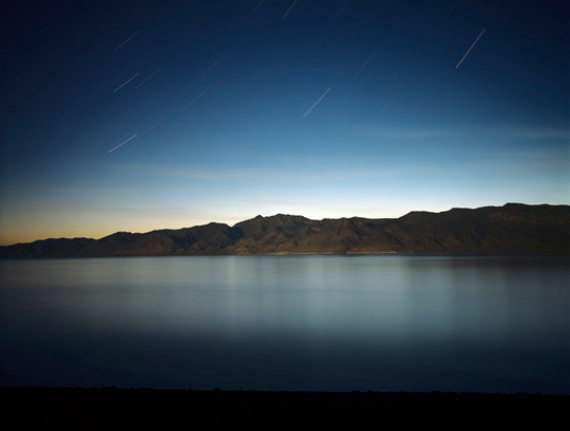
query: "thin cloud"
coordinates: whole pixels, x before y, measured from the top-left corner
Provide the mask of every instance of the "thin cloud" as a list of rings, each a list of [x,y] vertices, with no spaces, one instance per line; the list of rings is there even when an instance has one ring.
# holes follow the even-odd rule
[[[180,179],[214,181],[250,181],[261,182],[280,181],[288,183],[298,181],[339,181],[344,182],[352,180],[357,180],[381,178],[392,178],[404,175],[418,175],[418,168],[390,168],[386,167],[381,169],[348,169],[328,168],[316,172],[310,169],[292,172],[253,168],[245,169],[205,169],[189,167],[175,167],[163,165],[143,164],[120,164],[120,172],[130,172],[147,176],[153,176],[172,179]]]

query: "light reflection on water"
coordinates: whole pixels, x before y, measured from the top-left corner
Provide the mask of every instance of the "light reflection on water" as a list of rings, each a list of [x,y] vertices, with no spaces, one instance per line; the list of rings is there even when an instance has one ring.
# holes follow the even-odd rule
[[[570,318],[569,257],[555,257],[296,256],[230,256],[226,257],[173,257],[24,260],[0,260],[1,300],[0,304],[1,364],[0,383],[11,385],[49,385],[187,387],[197,388],[323,390],[431,390],[570,392]]]

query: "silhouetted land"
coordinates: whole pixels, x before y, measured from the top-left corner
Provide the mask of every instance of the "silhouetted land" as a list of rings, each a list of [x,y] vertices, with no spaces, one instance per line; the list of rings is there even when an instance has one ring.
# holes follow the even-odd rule
[[[519,394],[419,393],[348,392],[342,393],[310,392],[271,392],[126,389],[103,388],[99,389],[69,388],[2,388],[3,404],[2,424],[4,429],[81,429],[136,429],[143,428],[162,429],[166,428],[212,430],[323,429],[491,429],[562,430],[570,429],[570,396]]]
[[[349,254],[372,253],[460,253],[481,254],[570,253],[570,205],[539,205],[507,204],[501,207],[484,207],[476,209],[453,209],[442,213],[413,212],[396,219],[381,219],[351,218],[312,220],[305,217],[281,214],[269,217],[260,216],[238,223],[232,227],[225,224],[216,223],[175,230],[158,230],[142,234],[138,233],[119,232],[98,240],[83,238],[42,240],[31,243],[0,247],[0,257],[63,257],[120,256],[201,255],[262,254]]]

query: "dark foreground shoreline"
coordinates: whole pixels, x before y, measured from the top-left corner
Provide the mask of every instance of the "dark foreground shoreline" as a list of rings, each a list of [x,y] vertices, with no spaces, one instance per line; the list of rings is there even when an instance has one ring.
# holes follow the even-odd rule
[[[1,424],[3,429],[44,429],[49,425],[51,429],[162,429],[167,428],[204,430],[327,429],[415,429],[428,427],[435,429],[505,429],[570,430],[570,395],[449,393],[444,392],[293,392],[166,390],[145,389],[0,387],[3,403]]]

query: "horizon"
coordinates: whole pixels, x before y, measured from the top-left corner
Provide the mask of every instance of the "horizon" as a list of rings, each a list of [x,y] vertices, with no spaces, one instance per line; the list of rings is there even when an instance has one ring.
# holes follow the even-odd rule
[[[395,220],[406,216],[411,213],[423,213],[438,214],[448,212],[454,210],[477,210],[485,208],[502,208],[508,205],[539,206],[569,206],[569,204],[563,204],[541,203],[533,204],[518,202],[507,202],[501,205],[486,205],[478,207],[453,207],[440,211],[429,211],[417,209],[409,211],[397,217],[362,217],[357,215],[338,217],[327,217],[317,218],[307,217],[302,214],[297,214],[277,213],[269,215],[264,215],[260,214],[242,219],[232,223],[227,223],[222,221],[212,220],[197,224],[184,226],[156,228],[142,231],[121,230],[109,233],[100,237],[95,237],[82,235],[69,237],[56,237],[36,238],[29,241],[22,241],[8,244],[0,243],[0,247],[12,246],[13,245],[31,243],[39,241],[66,239],[92,239],[99,240],[119,233],[138,234],[145,234],[158,231],[190,229],[211,224],[221,224],[232,228],[240,223],[252,220],[258,217],[266,218],[270,218],[278,216],[295,217],[302,217],[312,221],[334,220],[355,218],[371,220]]]
[[[569,90],[567,6],[555,3],[474,1],[400,2],[357,0],[197,1],[183,6],[174,1],[102,1],[94,3],[56,1],[41,5],[13,4],[5,11],[2,53],[4,57],[0,194],[0,246],[51,238],[101,238],[120,231],[145,232],[218,222],[231,225],[261,214],[299,214],[314,220],[345,217],[398,218],[412,211],[442,212],[455,207],[501,206],[508,202],[559,205],[570,204]]]

